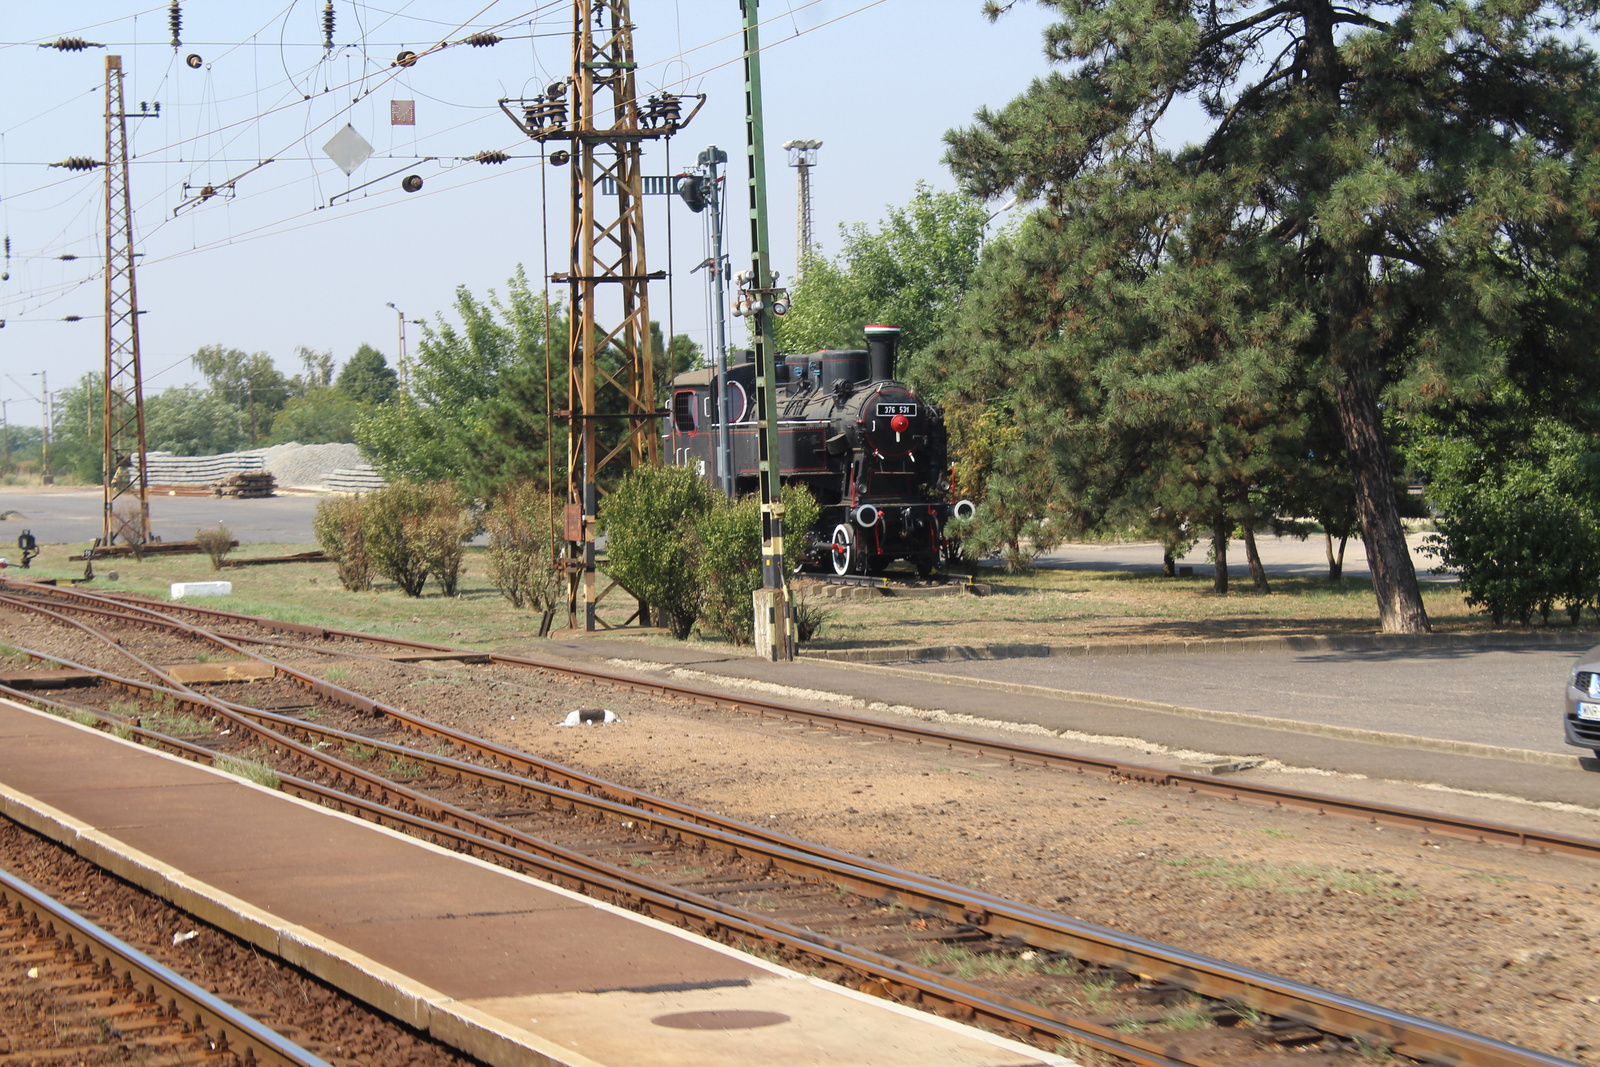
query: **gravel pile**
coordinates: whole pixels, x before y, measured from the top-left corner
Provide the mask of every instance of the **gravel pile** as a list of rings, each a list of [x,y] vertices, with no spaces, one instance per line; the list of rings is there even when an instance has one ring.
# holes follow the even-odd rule
[[[306,445],[291,443],[262,449],[264,468],[272,472],[279,486],[312,488],[323,487],[329,474],[335,470],[368,467],[355,444],[337,443]]]

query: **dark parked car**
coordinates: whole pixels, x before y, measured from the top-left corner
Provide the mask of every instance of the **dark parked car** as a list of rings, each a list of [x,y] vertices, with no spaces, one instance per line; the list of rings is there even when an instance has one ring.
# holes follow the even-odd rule
[[[1600,645],[1584,654],[1573,668],[1566,696],[1565,723],[1565,736],[1568,744],[1593,750],[1596,756],[1600,758]]]

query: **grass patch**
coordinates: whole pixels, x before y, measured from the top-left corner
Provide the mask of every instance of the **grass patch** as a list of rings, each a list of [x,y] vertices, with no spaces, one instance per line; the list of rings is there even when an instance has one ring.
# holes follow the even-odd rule
[[[635,853],[628,856],[628,863],[631,868],[641,868],[649,865],[652,861],[649,855]]]
[[[112,728],[113,735],[120,739],[127,741],[134,741],[134,729],[130,725],[124,724],[115,724]]]
[[[1292,839],[1299,836],[1291,832],[1269,827],[1265,827],[1260,830],[1264,834],[1275,839]]]
[[[278,789],[281,783],[278,775],[270,766],[256,761],[224,756],[217,756],[212,765],[217,769],[270,789]]]
[[[1397,900],[1412,900],[1421,896],[1416,890],[1398,886],[1372,875],[1324,865],[1301,863],[1280,866],[1262,863],[1234,861],[1213,857],[1181,857],[1162,861],[1169,865],[1183,868],[1200,877],[1215,879],[1232,888],[1258,889],[1289,894],[1330,891]]]
[[[143,726],[150,731],[176,737],[191,737],[209,734],[212,729],[212,722],[186,713],[181,713],[171,710],[174,706],[170,701],[164,701],[161,709],[144,715],[141,720]]]
[[[406,778],[415,778],[426,774],[425,768],[419,763],[405,759],[397,754],[391,757],[387,770],[388,775]]]
[[[116,698],[111,701],[107,713],[120,718],[131,719],[140,715],[140,706],[137,701],[123,698]]]
[[[1008,575],[994,566],[977,567],[979,580],[993,585],[996,596],[963,598],[958,612],[947,599],[888,598],[828,602],[833,618],[811,647],[1082,642],[1370,632],[1378,628],[1375,599],[1368,581],[1348,578],[1336,587],[1317,577],[1274,576],[1271,596],[1255,595],[1244,580],[1226,598],[1211,595],[1209,571],[1200,567],[1193,579],[1164,579],[1158,576],[1160,549],[1150,546],[1150,573],[1073,568]],[[440,597],[431,583],[422,599],[407,598],[391,583],[380,581],[368,592],[348,592],[340,586],[334,562],[296,563],[229,571],[235,590],[229,609],[285,621],[472,648],[501,647],[535,639],[539,614],[511,609],[487,579],[487,549],[468,546],[457,598]],[[117,561],[118,583],[96,578],[92,590],[140,593],[165,601],[171,581],[190,580],[210,562],[198,554]],[[1423,602],[1437,631],[1489,630],[1488,619],[1468,610],[1455,583],[1423,583]],[[79,578],[83,564],[65,562],[87,545],[50,546],[34,569],[40,578]],[[314,549],[317,545],[252,543],[231,558],[284,555]]]
[[[341,665],[334,665],[326,668],[322,673],[322,678],[326,680],[341,683],[348,680],[351,673],[349,668]]]
[[[1203,1029],[1211,1025],[1212,1017],[1205,1004],[1195,997],[1188,996],[1167,1007],[1163,1014],[1162,1029],[1178,1032],[1185,1032]]]
[[[347,750],[348,754],[353,760],[365,762],[375,758],[379,752],[377,748],[355,743],[349,746]]]
[[[925,967],[952,966],[959,978],[970,979],[982,976],[1034,975],[1043,974],[1060,976],[1075,973],[1078,969],[1077,961],[1067,958],[1058,959],[1031,950],[1019,954],[977,953],[960,945],[932,945],[919,950],[918,962]]]
[[[98,727],[101,721],[99,716],[90,711],[79,709],[70,709],[65,717],[80,725],[92,728]]]

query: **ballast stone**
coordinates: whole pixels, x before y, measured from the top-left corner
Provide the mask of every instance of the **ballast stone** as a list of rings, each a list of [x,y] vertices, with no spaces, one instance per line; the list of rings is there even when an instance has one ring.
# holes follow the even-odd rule
[[[187,597],[220,596],[230,596],[232,592],[232,583],[228,581],[203,581],[199,582],[180,582],[170,583],[170,599],[175,600]]]

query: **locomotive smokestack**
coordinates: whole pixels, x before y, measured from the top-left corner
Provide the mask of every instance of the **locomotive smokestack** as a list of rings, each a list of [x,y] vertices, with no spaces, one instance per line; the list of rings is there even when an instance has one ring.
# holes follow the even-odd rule
[[[867,325],[865,331],[868,340],[870,381],[890,380],[894,377],[897,345],[900,328],[896,326],[884,325]]]

